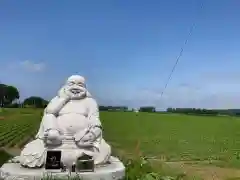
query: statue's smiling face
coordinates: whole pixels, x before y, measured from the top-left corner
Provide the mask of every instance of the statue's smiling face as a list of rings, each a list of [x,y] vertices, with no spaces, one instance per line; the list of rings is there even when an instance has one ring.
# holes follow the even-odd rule
[[[74,75],[76,76],[72,76],[69,78],[68,79],[64,87],[65,94],[66,92],[71,97],[75,99],[81,98],[86,95],[87,90],[85,84],[85,80],[82,76],[78,76]]]
[[[85,92],[85,86],[82,82],[74,81],[68,81],[66,85],[68,90],[69,91],[74,95],[76,95],[82,92]]]

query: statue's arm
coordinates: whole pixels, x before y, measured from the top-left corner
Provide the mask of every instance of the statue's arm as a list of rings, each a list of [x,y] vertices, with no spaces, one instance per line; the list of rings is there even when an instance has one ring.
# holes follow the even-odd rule
[[[95,99],[91,98],[89,98],[87,104],[88,102],[88,118],[90,122],[90,124],[92,124],[94,126],[100,126],[101,128],[101,123],[100,118],[98,105]]]
[[[99,109],[98,105],[95,99],[91,98],[89,98],[88,106],[89,108],[88,114],[88,118],[90,122],[91,125],[90,132],[93,136],[93,138],[91,139],[95,140],[101,136],[102,134],[102,125],[101,125]]]
[[[84,132],[80,132],[76,134],[75,139],[76,141],[85,142],[93,142],[100,137],[101,137],[102,133],[102,126],[100,120],[99,113],[99,109],[97,103],[94,99],[90,98],[89,98],[86,105],[87,105],[88,109],[88,115],[87,117],[89,121],[89,126],[87,129],[86,133]]]
[[[45,114],[52,114],[56,116],[57,116],[57,115],[59,112],[68,101],[68,99],[66,98],[61,97],[57,96],[53,98],[49,103],[45,109]]]
[[[40,138],[44,138],[45,142],[48,144],[59,144],[60,142],[60,133],[61,133],[57,123],[57,117],[59,112],[63,106],[67,103],[67,99],[56,96],[51,100],[45,109],[41,124],[41,133],[38,133],[38,137]]]

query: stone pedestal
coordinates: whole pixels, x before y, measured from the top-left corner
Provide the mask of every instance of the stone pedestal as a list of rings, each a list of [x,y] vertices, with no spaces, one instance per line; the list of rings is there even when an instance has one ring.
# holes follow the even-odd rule
[[[39,169],[28,169],[20,166],[20,164],[16,163],[5,163],[0,169],[0,179],[15,180],[39,180],[43,179],[50,180],[49,177],[52,177],[52,179],[58,178],[63,179],[69,179],[79,177],[79,180],[120,180],[124,178],[125,174],[125,168],[123,164],[119,159],[115,157],[111,157],[110,160],[110,164],[108,164],[101,166],[95,168],[94,172],[80,172],[82,173],[74,172],[61,172],[61,170],[45,170],[45,168]]]

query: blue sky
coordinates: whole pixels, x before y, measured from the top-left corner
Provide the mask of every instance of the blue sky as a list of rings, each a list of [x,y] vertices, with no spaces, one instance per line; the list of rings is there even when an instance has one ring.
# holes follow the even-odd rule
[[[208,0],[170,0],[166,1],[152,0],[147,1],[139,0],[128,0],[79,1],[75,0],[71,1],[55,0],[50,1],[10,0],[0,2],[0,82],[15,85],[20,91],[22,99],[31,95],[40,96],[48,99],[52,98],[68,76],[76,73],[86,77],[89,90],[96,98],[100,104],[117,105],[127,105],[131,107],[137,107],[143,105],[153,105],[160,109],[171,107],[240,108],[240,50],[240,20],[240,2],[236,0]],[[160,96],[163,87],[188,34],[193,22],[197,22],[192,35],[184,49],[184,53],[162,98]],[[203,2],[203,9],[199,7]]]

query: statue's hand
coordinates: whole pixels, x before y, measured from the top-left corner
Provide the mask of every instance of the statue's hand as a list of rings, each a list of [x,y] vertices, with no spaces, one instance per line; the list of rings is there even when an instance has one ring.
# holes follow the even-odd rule
[[[89,132],[82,137],[81,142],[93,142],[97,139],[96,138],[95,134],[90,131],[91,132]]]
[[[61,144],[61,137],[59,131],[54,129],[52,129],[50,130],[46,132],[45,131],[44,138],[46,144],[51,144],[56,145]]]
[[[79,141],[75,143],[80,147],[84,147],[82,148],[88,147],[92,147],[93,146],[93,142],[85,141],[87,142]]]
[[[97,139],[98,138],[100,137],[101,133],[102,132],[100,128],[96,127],[92,127],[94,128],[87,129],[83,131],[81,131],[75,134],[74,137],[75,142],[80,146],[88,146],[93,144]]]
[[[60,135],[59,131],[58,131],[54,129],[50,130],[48,132],[48,139],[51,140],[56,140]]]
[[[59,97],[65,99],[66,102],[70,100],[71,98],[71,94],[63,88],[59,91],[58,95]]]
[[[94,140],[95,142],[94,134],[93,134],[90,132],[84,135],[82,131],[81,133],[77,133],[74,137],[76,144],[80,147],[92,147],[93,145]]]
[[[85,135],[87,131],[87,129],[82,131],[77,132],[74,136],[74,140],[77,142],[81,141],[81,140]]]

